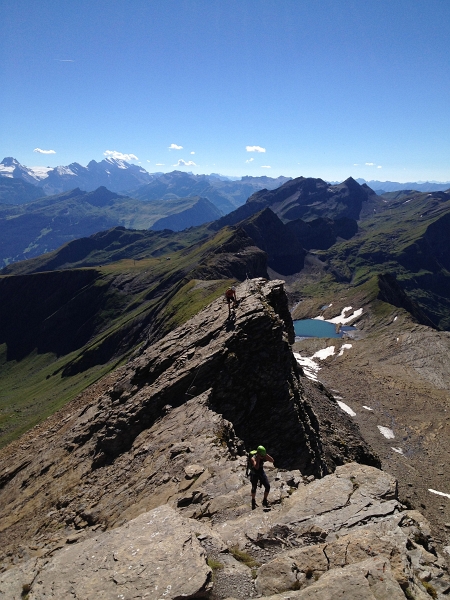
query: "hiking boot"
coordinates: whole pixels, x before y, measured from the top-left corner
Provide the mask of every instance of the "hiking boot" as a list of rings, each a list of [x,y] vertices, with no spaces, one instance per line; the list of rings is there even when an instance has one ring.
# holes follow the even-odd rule
[[[262,503],[262,505],[266,508],[270,508],[270,504],[267,499],[264,499]]]
[[[257,505],[255,500],[252,500],[252,510],[256,509]]]

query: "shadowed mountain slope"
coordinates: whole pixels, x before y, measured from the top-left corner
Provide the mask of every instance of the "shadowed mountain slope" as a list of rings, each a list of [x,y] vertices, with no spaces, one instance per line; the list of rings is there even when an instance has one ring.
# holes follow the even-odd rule
[[[174,231],[181,231],[190,227],[201,225],[206,222],[214,221],[222,215],[221,211],[212,203],[208,199],[200,197],[195,197],[197,201],[191,206],[172,215],[160,218],[151,225],[151,230],[158,231],[168,229]]]
[[[42,191],[34,185],[25,181],[25,180],[13,178],[3,177],[0,176],[0,204],[14,205],[27,203],[35,200],[43,195]]]
[[[179,324],[184,322],[209,302],[222,294],[230,283],[248,276],[267,276],[267,257],[243,230],[223,230],[211,238],[175,248],[166,238],[166,232],[132,232],[116,229],[102,235],[64,247],[46,263],[26,265],[33,272],[0,276],[0,377],[2,392],[0,399],[0,433],[3,444],[28,424],[46,416],[51,406],[60,406],[106,370],[110,370],[140,344],[158,339]],[[68,259],[78,263],[96,262],[97,266],[85,269],[68,268]],[[142,259],[117,259],[139,248]],[[108,257],[115,262],[102,265],[97,259]],[[51,267],[57,270],[39,272]]]
[[[359,219],[362,211],[367,209],[366,204],[377,204],[379,200],[375,193],[365,185],[361,186],[351,177],[339,185],[331,185],[320,179],[300,177],[287,182],[275,190],[262,190],[252,195],[248,200],[246,204],[221,219],[214,225],[217,229],[223,226],[237,223],[266,207],[270,207],[273,212],[284,222],[300,219],[310,221],[319,217],[333,219],[339,219],[346,218],[355,220]]]
[[[121,196],[103,187],[91,192],[83,192],[79,188],[53,196],[48,196],[20,206],[0,206],[0,264],[7,265],[14,262],[35,257],[55,249],[68,241],[87,236],[118,225],[132,228],[147,229],[157,222],[156,229],[161,229],[171,227],[176,230],[212,221],[221,215],[220,211],[207,200],[197,197],[167,199],[149,203]],[[181,215],[175,218],[175,214]]]
[[[378,273],[391,273],[396,276],[399,284],[420,307],[435,326],[444,329],[450,329],[450,253],[447,241],[450,221],[450,192],[438,192],[427,194],[415,192],[409,196],[401,197],[386,204],[384,209],[362,223],[358,235],[348,241],[337,244],[322,253],[321,257],[326,260],[338,279],[357,285],[366,281]]]
[[[151,202],[160,198],[167,199],[176,197],[197,196],[205,197],[225,214],[244,204],[249,196],[256,191],[266,187],[270,189],[279,187],[289,179],[285,177],[272,178],[266,177],[247,177],[234,181],[225,180],[205,175],[197,175],[176,171],[159,176],[153,181],[133,192],[133,196],[141,200]]]

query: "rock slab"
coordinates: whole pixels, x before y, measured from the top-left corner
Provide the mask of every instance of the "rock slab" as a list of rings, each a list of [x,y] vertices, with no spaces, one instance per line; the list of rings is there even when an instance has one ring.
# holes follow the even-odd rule
[[[0,596],[12,600],[23,599],[23,592],[28,593],[28,600],[73,598],[82,599],[95,598],[99,600],[143,598],[150,600],[197,596],[208,592],[211,585],[211,570],[207,565],[205,552],[192,532],[188,519],[184,519],[173,509],[168,506],[161,506],[132,520],[122,527],[101,534],[82,543],[64,548],[52,558],[43,560],[33,560],[17,569],[9,569],[0,577]]]

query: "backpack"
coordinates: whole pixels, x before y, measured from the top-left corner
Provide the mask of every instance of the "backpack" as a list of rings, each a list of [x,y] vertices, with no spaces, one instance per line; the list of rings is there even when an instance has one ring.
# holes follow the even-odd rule
[[[255,450],[253,450],[248,453],[247,457],[246,476],[247,477],[249,477],[250,476],[253,469],[252,463],[251,460],[257,453],[257,451]]]

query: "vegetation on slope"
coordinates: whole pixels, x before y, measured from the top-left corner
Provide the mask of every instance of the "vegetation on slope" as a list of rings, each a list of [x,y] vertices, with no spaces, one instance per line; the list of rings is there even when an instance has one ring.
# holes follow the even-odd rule
[[[70,268],[68,246],[49,256],[30,261],[25,265],[32,273],[0,277],[0,341],[2,352],[0,371],[0,445],[4,444],[53,412],[127,357],[141,345],[159,339],[176,326],[183,323],[214,299],[223,294],[227,286],[247,272],[250,277],[266,275],[265,256],[244,233],[227,228],[204,240],[205,233],[196,231],[190,239],[201,239],[187,247],[187,238],[170,239],[162,232],[128,232],[119,229],[94,236],[97,246],[85,241],[84,248],[77,244],[72,254],[75,264],[94,262],[101,257],[106,264],[81,268]],[[55,271],[35,271],[57,265]],[[137,258],[118,258],[134,252]],[[58,268],[62,262],[64,270]]]

